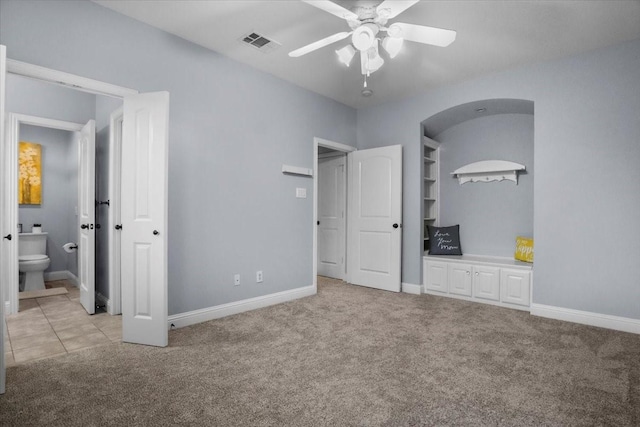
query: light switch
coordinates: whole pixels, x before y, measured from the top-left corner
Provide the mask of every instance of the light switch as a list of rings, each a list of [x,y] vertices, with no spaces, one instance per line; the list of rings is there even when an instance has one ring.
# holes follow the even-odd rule
[[[307,193],[306,188],[296,188],[296,197],[299,198],[305,198],[307,197]]]

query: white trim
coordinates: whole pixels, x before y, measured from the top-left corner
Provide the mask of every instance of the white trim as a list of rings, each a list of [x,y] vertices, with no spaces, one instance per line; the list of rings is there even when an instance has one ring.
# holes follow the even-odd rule
[[[44,281],[53,281],[66,280],[68,277],[67,273],[69,272],[65,270],[62,271],[58,271],[44,272],[43,277],[44,275]]]
[[[312,264],[313,275],[312,277],[314,289],[317,289],[317,232],[318,186],[318,147],[320,146],[347,153],[358,150],[356,148],[351,146],[316,137],[314,137],[313,144],[313,165],[314,169],[313,178],[313,220],[312,224],[313,236],[312,247],[313,245]],[[344,266],[346,268],[348,255],[345,244],[345,255]],[[348,282],[349,280],[349,271],[346,270],[344,280]],[[347,185],[348,174],[345,172],[345,190]],[[345,202],[345,218],[347,218],[346,206]],[[349,196],[345,194],[345,199]],[[345,236],[347,231],[345,228]]]
[[[75,287],[79,287],[79,278],[70,271],[66,270],[59,271],[45,272],[43,276],[45,281],[69,280]]]
[[[120,278],[121,270],[121,232],[114,228],[116,224],[121,224],[121,172],[122,150],[122,137],[123,107],[121,107],[110,114],[109,149],[109,194],[110,205],[108,211],[108,251],[109,255],[108,263],[109,279],[108,288],[112,303],[107,305],[109,314],[114,315],[121,314],[121,282]]]
[[[305,287],[252,298],[211,307],[178,314],[168,316],[168,328],[179,328],[216,319],[277,304],[286,302],[301,298],[315,295],[317,290],[315,285]]]
[[[402,282],[401,285],[401,292],[407,293],[410,294],[421,295],[422,293],[422,287],[423,286],[414,284]]]
[[[124,98],[125,96],[138,94],[138,91],[87,78],[64,72],[43,67],[10,59],[7,59],[7,72],[22,76],[36,79],[72,88],[81,91],[89,93],[117,98]]]
[[[551,306],[533,303],[530,309],[531,315],[582,324],[632,333],[640,334],[640,319],[635,319],[616,316]]]

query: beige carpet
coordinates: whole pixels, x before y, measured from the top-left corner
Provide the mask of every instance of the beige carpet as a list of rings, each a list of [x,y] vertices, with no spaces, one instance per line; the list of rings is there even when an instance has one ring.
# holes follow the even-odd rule
[[[66,294],[68,293],[67,289],[63,287],[57,287],[53,288],[39,290],[19,292],[19,300],[23,300],[27,299],[47,297],[52,296]]]
[[[134,426],[420,426],[449,425],[484,426],[580,426],[585,425],[640,426],[640,336],[533,317],[523,312],[438,297],[397,294],[321,280],[319,295],[170,332],[170,347],[162,349],[122,343],[8,368],[7,394],[0,398],[0,426]]]

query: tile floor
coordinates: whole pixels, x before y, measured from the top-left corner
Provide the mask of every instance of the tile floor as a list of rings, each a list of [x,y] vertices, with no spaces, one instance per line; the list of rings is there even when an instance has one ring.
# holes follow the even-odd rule
[[[68,294],[39,298],[20,300],[18,313],[6,316],[5,341],[5,355],[6,367],[25,362],[55,356],[91,347],[110,344],[121,341],[122,329],[121,316],[112,316],[105,312],[89,316],[80,303],[79,289],[66,280],[46,282],[46,288],[65,286],[68,290]]]

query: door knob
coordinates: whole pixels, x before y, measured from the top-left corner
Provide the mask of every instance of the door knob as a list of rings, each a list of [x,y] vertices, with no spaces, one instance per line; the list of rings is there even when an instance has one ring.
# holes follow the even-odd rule
[[[122,225],[120,224],[116,224],[115,227],[116,230],[120,230],[122,229]]]
[[[13,235],[9,234],[3,237],[5,238],[3,239],[12,240],[12,236]]]
[[[317,221],[317,225],[320,225],[320,221]]]
[[[89,227],[89,225],[87,224],[81,224],[81,229],[88,229]]]
[[[394,223],[393,226],[394,229],[396,229],[400,226],[399,225],[398,223]]]
[[[154,230],[153,233],[153,235],[159,235],[159,231],[158,230]]]

